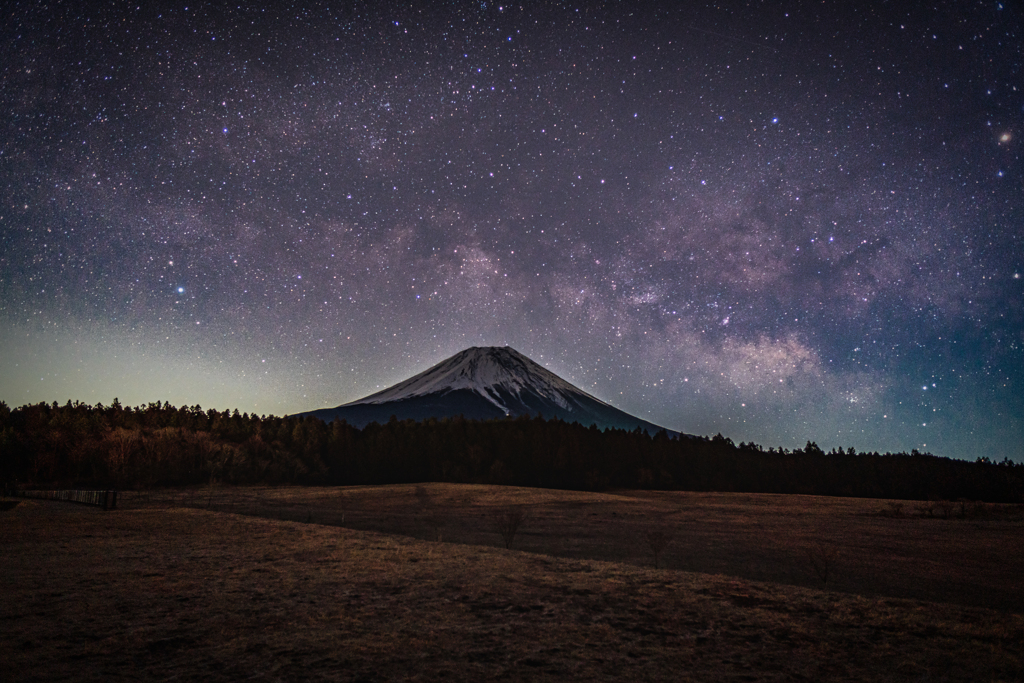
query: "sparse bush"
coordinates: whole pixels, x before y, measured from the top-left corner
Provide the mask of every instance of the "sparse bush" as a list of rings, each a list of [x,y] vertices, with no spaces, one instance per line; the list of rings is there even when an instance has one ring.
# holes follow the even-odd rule
[[[987,519],[999,516],[1008,516],[1012,514],[1012,508],[992,505],[979,501],[962,503],[962,514],[965,518],[978,519]],[[1024,508],[1024,506],[1018,506],[1018,511]]]
[[[904,503],[899,501],[891,501],[887,504],[887,508],[883,511],[883,515],[892,518],[899,518],[903,516]]]
[[[518,530],[526,517],[526,513],[522,508],[516,507],[510,507],[498,511],[494,519],[495,529],[501,536],[506,549],[510,549]]]
[[[810,565],[815,573],[826,587],[829,580],[835,573],[835,567],[839,554],[839,549],[833,545],[825,541],[816,541],[809,547],[805,551]]]

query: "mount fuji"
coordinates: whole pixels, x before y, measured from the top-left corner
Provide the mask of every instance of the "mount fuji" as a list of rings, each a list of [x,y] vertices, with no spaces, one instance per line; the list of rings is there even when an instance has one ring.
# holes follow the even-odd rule
[[[406,380],[384,390],[343,405],[301,413],[319,418],[327,422],[340,419],[360,429],[371,422],[386,423],[392,415],[401,420],[417,420],[462,416],[468,419],[486,420],[512,416],[537,416],[606,429],[615,428],[632,431],[639,427],[653,435],[663,428],[622,411],[586,393],[512,348],[506,347],[471,347]]]

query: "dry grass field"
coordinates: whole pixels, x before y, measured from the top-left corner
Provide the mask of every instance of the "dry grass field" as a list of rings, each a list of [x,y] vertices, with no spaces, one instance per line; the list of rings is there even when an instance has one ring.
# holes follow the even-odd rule
[[[653,556],[643,534],[650,529],[666,530],[671,539],[659,560],[660,567],[873,596],[909,598],[1024,612],[1024,509],[1016,506],[989,506],[965,519],[925,516],[922,502],[903,502],[899,518],[890,516],[897,502],[866,499],[758,494],[629,491],[610,494],[491,486],[430,484],[342,488],[264,487],[230,487],[127,495],[121,505],[134,508],[191,507],[278,519],[332,525],[456,543],[505,547],[494,525],[495,513],[512,508],[527,514],[512,546],[518,550],[575,559],[596,559],[653,567]],[[836,555],[826,584],[814,569],[812,558],[831,552]]]
[[[5,680],[578,680],[765,681],[783,680],[1014,681],[1024,679],[1021,516],[1016,509],[993,510],[976,519],[892,518],[878,514],[893,509],[883,501],[738,494],[648,493],[599,494],[496,487],[433,484],[339,489],[221,488],[126,495],[118,511],[28,500],[0,513],[0,676]],[[494,524],[498,514],[519,509],[527,514],[508,551]],[[649,540],[653,529],[668,539],[656,570]],[[814,561],[831,560],[826,584]]]

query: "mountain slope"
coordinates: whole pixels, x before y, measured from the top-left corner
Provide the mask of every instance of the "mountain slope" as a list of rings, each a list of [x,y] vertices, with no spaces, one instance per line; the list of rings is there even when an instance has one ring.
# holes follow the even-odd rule
[[[548,419],[556,418],[589,426],[594,423],[600,428],[642,429],[654,434],[663,428],[624,412],[584,392],[510,347],[471,347],[400,383],[371,395],[344,405],[302,413],[328,421],[340,419],[360,428],[371,422],[385,423],[392,415],[401,420],[453,417],[461,415],[469,419],[492,419],[507,416],[541,416]]]

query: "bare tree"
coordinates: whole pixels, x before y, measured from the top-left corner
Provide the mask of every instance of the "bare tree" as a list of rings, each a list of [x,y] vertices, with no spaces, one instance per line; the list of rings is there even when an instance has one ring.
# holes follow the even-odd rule
[[[119,427],[109,434],[110,447],[107,459],[110,469],[120,483],[126,466],[130,458],[140,441],[140,432],[136,429],[129,430]]]
[[[659,558],[671,541],[673,537],[672,533],[668,528],[660,526],[650,526],[643,531],[642,536],[653,555],[655,568],[659,567]]]
[[[838,548],[828,542],[818,540],[805,550],[809,562],[813,570],[826,587],[830,577],[834,576],[836,562],[838,558],[839,554]]]
[[[193,453],[199,456],[200,463],[200,467],[206,466],[210,461],[216,449],[216,444],[212,439],[210,433],[205,431],[194,431],[181,429],[180,434],[185,443],[192,449]]]
[[[506,549],[510,549],[516,534],[526,517],[525,511],[519,507],[509,507],[498,511],[494,519],[495,529],[502,537]]]

